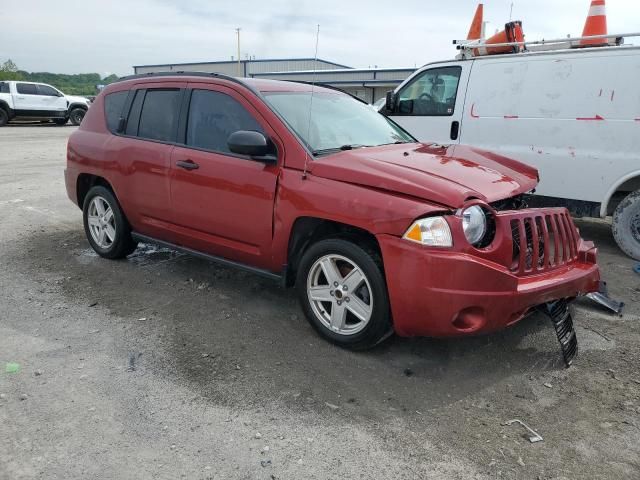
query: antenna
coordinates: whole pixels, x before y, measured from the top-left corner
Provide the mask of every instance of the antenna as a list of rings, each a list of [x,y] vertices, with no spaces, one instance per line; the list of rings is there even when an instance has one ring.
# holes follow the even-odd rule
[[[241,74],[241,62],[240,41],[240,34],[241,28],[236,28],[237,40],[237,76],[239,77],[243,76]]]
[[[509,21],[511,22],[512,20],[512,16],[514,4],[513,1],[510,6],[510,12]]]
[[[308,119],[307,138],[307,142],[309,141],[310,137],[312,110],[314,90],[316,81],[316,74],[318,53],[319,33],[320,29],[320,25],[318,23],[317,28],[316,37],[315,54],[314,59],[313,74],[311,86],[310,105]],[[302,178],[305,179],[307,178],[307,166],[310,154],[306,153],[305,157],[303,173]]]

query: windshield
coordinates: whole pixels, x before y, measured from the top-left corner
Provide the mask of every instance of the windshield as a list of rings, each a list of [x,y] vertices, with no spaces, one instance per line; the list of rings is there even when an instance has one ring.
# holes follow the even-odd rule
[[[415,141],[410,135],[382,115],[372,110],[370,106],[360,102],[345,94],[322,91],[314,92],[312,106],[310,111],[311,92],[266,92],[265,96],[268,102],[286,121],[293,130],[304,140],[315,155],[354,148],[411,142]]]

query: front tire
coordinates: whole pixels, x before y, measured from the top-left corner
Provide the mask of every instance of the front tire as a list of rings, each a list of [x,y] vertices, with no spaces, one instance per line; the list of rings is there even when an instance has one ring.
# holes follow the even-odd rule
[[[637,260],[640,260],[640,190],[639,190],[628,195],[617,207],[613,215],[613,222],[612,227],[613,235],[618,245],[624,253]]]
[[[85,198],[83,206],[83,220],[85,233],[90,244],[96,253],[102,257],[110,259],[117,259],[124,258],[135,250],[137,243],[133,240],[129,225],[113,193],[103,186],[95,186],[90,189]]]
[[[326,339],[342,347],[355,350],[367,349],[381,342],[392,333],[388,295],[380,255],[374,250],[343,239],[335,238],[320,241],[310,246],[301,259],[297,274],[296,287],[301,305],[307,319],[317,332]]]
[[[86,113],[86,111],[82,108],[77,107],[79,108],[74,108],[69,114],[69,118],[71,122],[74,126],[79,126],[81,123]]]
[[[9,119],[9,115],[8,115],[7,111],[2,108],[0,108],[0,127],[4,126],[8,123]]]

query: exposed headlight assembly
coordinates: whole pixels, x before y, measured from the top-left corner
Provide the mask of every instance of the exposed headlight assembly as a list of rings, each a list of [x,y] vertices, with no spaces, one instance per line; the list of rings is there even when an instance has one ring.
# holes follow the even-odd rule
[[[442,216],[419,219],[415,221],[403,235],[404,239],[428,246],[441,247],[452,247],[453,244],[451,231],[447,222]]]
[[[480,245],[482,243],[487,231],[487,217],[483,208],[477,205],[469,207],[462,212],[462,224],[464,233],[467,240],[471,245],[476,246]]]

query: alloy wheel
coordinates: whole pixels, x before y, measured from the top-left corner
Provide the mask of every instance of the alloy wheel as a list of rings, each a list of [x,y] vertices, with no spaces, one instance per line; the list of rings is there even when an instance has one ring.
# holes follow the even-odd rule
[[[87,219],[90,233],[94,242],[102,249],[109,249],[115,240],[116,236],[116,226],[112,208],[104,198],[100,196],[96,196],[90,202]]]
[[[363,271],[355,262],[343,256],[335,254],[329,254],[317,259],[309,271],[307,282],[307,295],[313,312],[326,328],[335,333],[343,335],[353,335],[364,329],[371,319],[374,303],[370,283]]]

